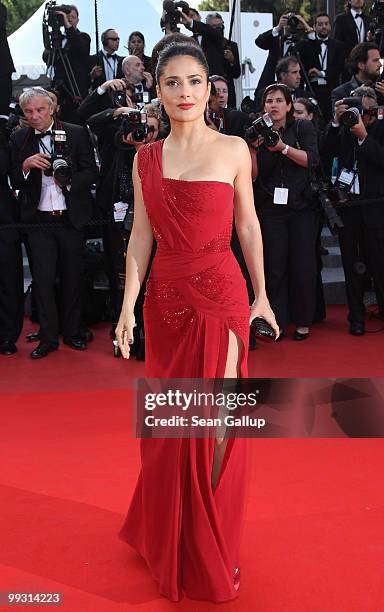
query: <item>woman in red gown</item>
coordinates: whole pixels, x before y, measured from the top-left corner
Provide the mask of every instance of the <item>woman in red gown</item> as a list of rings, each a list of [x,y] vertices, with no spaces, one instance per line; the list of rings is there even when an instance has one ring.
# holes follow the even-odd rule
[[[262,316],[279,332],[265,293],[261,234],[253,202],[250,155],[246,144],[240,138],[221,135],[205,126],[204,115],[209,96],[208,67],[201,49],[192,43],[177,43],[166,46],[160,55],[157,70],[158,94],[171,121],[171,133],[166,139],[141,147],[134,164],[135,218],[127,254],[125,298],[116,334],[123,357],[129,358],[129,345],[133,340],[134,304],[147,269],[154,236],[157,248],[147,285],[145,307],[146,375],[155,378],[202,378],[247,377],[247,357],[250,319]],[[130,507],[120,536],[137,550],[146,561],[161,593],[173,601],[178,601],[184,592],[191,598],[221,603],[237,597],[239,582],[239,550],[245,482],[245,440],[237,438],[141,439],[142,468]],[[257,298],[250,312],[245,281],[230,248],[234,210],[237,231]]]

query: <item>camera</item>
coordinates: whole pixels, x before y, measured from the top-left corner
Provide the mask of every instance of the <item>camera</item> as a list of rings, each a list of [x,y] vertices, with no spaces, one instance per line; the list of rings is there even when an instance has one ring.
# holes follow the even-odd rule
[[[160,22],[162,29],[165,29],[166,24],[169,24],[171,32],[179,32],[178,26],[181,22],[180,10],[187,14],[190,8],[187,2],[180,0],[164,0],[163,4],[163,8],[164,14]]]
[[[309,187],[309,191],[307,195],[311,198],[316,198],[320,205],[324,214],[328,228],[329,228],[332,234],[336,234],[339,228],[344,227],[344,224],[335,207],[336,203],[344,203],[348,198],[347,194],[341,198],[340,190],[334,187],[326,181],[322,180],[323,179],[312,178]]]
[[[291,13],[287,13],[285,16],[287,19],[287,25],[291,27],[291,29],[295,29],[297,28],[299,24],[299,20],[293,12],[289,12]]]
[[[52,176],[56,182],[60,187],[65,187],[71,183],[72,177],[72,171],[70,159],[67,152],[67,136],[65,130],[54,130],[53,133],[52,145],[51,166],[49,169],[44,171],[45,176]]]
[[[257,106],[255,102],[250,96],[246,96],[242,101],[240,107],[241,111],[249,115],[254,114],[257,112]]]
[[[147,122],[147,113],[139,110],[132,110],[127,114],[123,116],[122,125],[122,131],[125,139],[130,134],[132,135],[132,139],[136,142],[140,142],[144,141],[147,136],[154,131],[153,126],[149,126]]]
[[[62,49],[62,41],[63,37],[60,29],[64,26],[64,16],[57,13],[60,11],[69,14],[72,10],[70,5],[56,5],[55,0],[46,3],[44,11],[43,22],[42,26],[43,32],[44,49],[56,49],[54,50]]]
[[[273,121],[269,114],[265,113],[252,122],[251,126],[245,130],[245,139],[251,143],[255,141],[260,137],[262,137],[264,141],[263,144],[268,147],[272,147],[276,146],[278,142],[280,137],[278,132],[273,129]]]
[[[350,129],[351,128],[359,123],[359,116],[368,116],[377,118],[378,120],[382,120],[384,117],[384,107],[376,105],[368,109],[363,108],[362,102],[362,98],[350,96],[352,97],[343,98],[342,102],[349,107],[346,111],[344,111],[340,117],[340,121],[342,125]]]

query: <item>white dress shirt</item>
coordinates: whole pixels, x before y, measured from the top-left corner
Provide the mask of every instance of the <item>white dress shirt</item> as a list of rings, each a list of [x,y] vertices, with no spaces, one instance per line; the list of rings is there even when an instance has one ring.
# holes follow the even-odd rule
[[[44,212],[50,212],[58,210],[67,210],[65,198],[62,190],[55,182],[52,176],[46,176],[42,170],[42,179],[40,200],[37,209]],[[39,145],[39,152],[42,153],[52,152],[52,138],[50,134],[41,138]],[[53,124],[46,130],[48,131],[52,130]],[[40,134],[39,130],[35,130],[35,134]]]

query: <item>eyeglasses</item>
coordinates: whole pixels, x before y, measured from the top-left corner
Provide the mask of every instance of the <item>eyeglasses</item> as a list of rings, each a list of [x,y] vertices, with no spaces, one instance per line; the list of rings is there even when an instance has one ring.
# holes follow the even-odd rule
[[[120,38],[118,37],[108,37],[107,40],[118,41],[120,41]]]

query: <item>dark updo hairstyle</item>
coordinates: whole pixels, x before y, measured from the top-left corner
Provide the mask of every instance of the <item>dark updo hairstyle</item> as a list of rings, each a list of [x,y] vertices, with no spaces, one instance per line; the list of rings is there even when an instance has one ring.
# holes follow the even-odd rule
[[[275,83],[270,85],[266,87],[262,95],[261,106],[264,113],[264,108],[267,96],[272,92],[280,91],[283,95],[287,104],[291,103],[291,109],[287,112],[286,121],[287,126],[295,122],[294,115],[294,110],[292,96],[290,89],[284,84],[279,83]]]
[[[295,99],[297,100],[293,101],[302,104],[305,108],[308,114],[312,114],[313,115],[313,119],[311,121],[317,130],[318,129],[319,115],[319,109],[317,105],[313,99],[303,98],[305,97],[300,97]]]
[[[156,81],[159,85],[159,81],[169,61],[176,57],[190,56],[200,64],[204,71],[208,84],[209,76],[209,67],[205,56],[200,46],[194,42],[192,43],[189,38],[187,42],[171,42],[164,47],[162,51],[160,51],[156,68]]]

